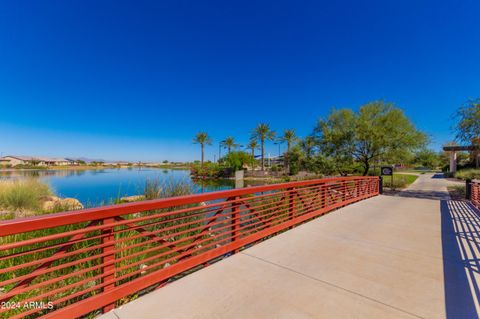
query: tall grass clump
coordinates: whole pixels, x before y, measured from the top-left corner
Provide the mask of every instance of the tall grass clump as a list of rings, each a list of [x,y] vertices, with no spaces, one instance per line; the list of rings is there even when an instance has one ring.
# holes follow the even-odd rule
[[[144,191],[144,195],[146,200],[150,200],[160,198],[162,190],[159,180],[155,180],[147,180],[145,183]]]
[[[12,212],[18,211],[19,212],[37,212],[41,210],[40,204],[42,197],[53,194],[52,193],[48,185],[42,183],[35,179],[23,179],[21,180],[0,180],[0,209]]]
[[[167,181],[161,182],[157,179],[152,180],[147,180],[145,184],[144,191],[144,195],[146,200],[150,200],[155,199],[173,197],[178,196],[189,195],[194,192],[193,185],[186,180],[177,180],[171,179]]]
[[[180,180],[176,181],[172,179],[169,180],[163,183],[163,185],[161,197],[165,198],[170,197],[188,195],[194,193],[193,185],[186,180]]]
[[[480,169],[464,169],[457,171],[454,176],[456,178],[464,180],[469,179],[480,179]]]

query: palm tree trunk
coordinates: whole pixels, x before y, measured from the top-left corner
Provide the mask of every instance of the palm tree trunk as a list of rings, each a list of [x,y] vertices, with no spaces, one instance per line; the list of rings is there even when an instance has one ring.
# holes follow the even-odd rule
[[[287,143],[287,155],[286,157],[287,161],[287,165],[286,170],[287,168],[287,173],[288,175],[290,171],[289,167],[290,168],[289,164],[290,160],[289,157],[290,153],[291,143],[289,140]]]
[[[254,157],[254,148],[253,147],[251,151],[252,151],[251,158],[252,172],[254,169],[254,160],[255,162]]]
[[[265,169],[264,162],[264,140],[262,137],[261,142],[261,163],[262,171],[266,170]]]
[[[204,144],[201,144],[201,165],[203,168],[204,160]]]

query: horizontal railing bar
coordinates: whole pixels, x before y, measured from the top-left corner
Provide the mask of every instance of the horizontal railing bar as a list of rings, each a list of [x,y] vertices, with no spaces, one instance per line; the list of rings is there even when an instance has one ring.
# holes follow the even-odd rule
[[[108,236],[109,235],[96,235],[98,236],[87,237],[73,241],[63,242],[47,247],[37,248],[37,249],[19,253],[15,256],[11,255],[1,256],[0,261],[9,258],[17,257],[20,255],[24,255],[41,251],[42,249],[46,250],[63,246],[67,243],[78,243]],[[202,211],[191,215],[184,216],[174,219],[147,224],[140,225],[134,228],[128,228],[114,232],[117,234],[157,224],[158,225],[168,223],[201,215],[207,214],[216,210],[205,211],[207,212]],[[105,224],[100,226],[92,226],[93,229],[89,228],[76,231],[72,231],[60,234],[56,234],[54,238],[48,238],[48,240],[61,239],[70,236],[82,233],[86,233],[106,229]],[[31,239],[27,241],[20,242],[15,246],[0,246],[4,250],[8,250],[33,244],[38,242],[31,243]],[[130,219],[120,222],[114,223],[114,227],[122,226],[128,224],[138,222],[138,219]],[[256,199],[252,197],[247,199],[243,198],[235,201],[229,201],[233,203],[238,202],[242,203],[247,200]],[[263,206],[272,205],[269,203],[253,207],[256,208]],[[46,237],[41,237],[41,241],[47,241]],[[150,216],[146,218],[142,218],[142,220],[147,220],[152,218]],[[189,225],[188,224],[176,225],[179,227]],[[243,211],[248,211],[251,209],[244,209]],[[197,223],[200,221],[193,221],[192,223]],[[221,206],[226,206],[224,205],[217,205],[214,207]],[[196,209],[204,209],[202,208],[196,207]],[[229,213],[225,213],[224,215],[229,215]],[[138,235],[138,237],[143,237],[142,235]],[[313,195],[309,198],[315,197]],[[130,237],[132,240],[134,237]],[[2,273],[1,269],[0,273]]]
[[[84,228],[70,231],[62,233],[50,235],[23,241],[21,245],[20,243],[7,244],[0,246],[3,250],[7,250],[19,247],[19,245],[25,246],[26,245],[31,245],[50,240],[61,239],[67,236],[90,232],[98,230],[104,229],[105,226],[102,225],[98,226],[92,226],[88,228]],[[145,220],[170,216],[178,214],[207,208],[205,206],[197,206],[184,209],[171,211],[142,217],[142,220]],[[229,203],[233,203],[237,200],[229,200],[222,202],[208,205],[206,206],[214,207],[221,206]],[[130,223],[129,221],[125,221],[116,223],[117,227],[118,226]],[[266,196],[272,196],[273,192],[269,194],[256,196],[251,198],[258,198]]]
[[[129,255],[125,257],[119,258],[111,262],[84,269],[80,273],[86,273],[97,270],[102,267],[112,264],[154,251],[164,249],[171,245],[187,242],[199,234],[196,234],[175,242],[169,242],[160,246],[137,252],[132,255]],[[212,236],[199,242],[195,242],[188,244],[185,246],[180,246],[175,250],[167,251],[159,255],[155,256],[155,260],[167,255],[181,251],[205,242],[212,241]],[[59,277],[51,280],[48,282],[43,282],[31,287],[29,289],[38,288],[64,279]],[[266,223],[281,217],[285,217],[282,219],[288,219],[288,215],[280,216],[273,216],[276,212],[273,212],[267,216],[272,216]],[[109,252],[109,254],[120,253],[126,250],[132,249],[131,245],[126,247]],[[248,224],[238,229],[240,230],[250,228],[254,225],[265,224],[265,221],[263,222],[258,222],[254,224]],[[137,245],[144,245],[160,241],[165,238],[156,239],[140,243]],[[73,264],[77,264],[81,261],[76,261],[71,263],[57,266],[63,268]],[[231,226],[229,224],[223,227],[215,229],[215,231],[222,229],[230,230]],[[97,259],[103,256],[105,254],[101,254],[87,258],[90,259]],[[231,232],[227,231],[216,235],[215,237],[223,236]],[[117,272],[134,266],[127,265],[122,268],[118,269]],[[187,233],[195,230],[194,228],[180,232],[183,233]],[[220,221],[221,225],[226,222],[230,223],[231,220]],[[59,269],[57,268],[50,268],[48,272]],[[180,235],[180,233],[168,235],[170,236]],[[20,277],[14,279],[15,281],[19,281]],[[3,297],[9,297],[12,295],[8,294]],[[287,211],[287,209],[282,210],[282,213]],[[16,291],[17,294],[24,291]],[[199,229],[204,227],[206,225],[202,225]],[[218,244],[216,241],[211,244]],[[78,275],[78,272],[74,275]],[[40,274],[35,275],[39,276]]]
[[[200,223],[204,221],[208,221],[222,217],[227,217],[232,214],[228,212],[226,213],[207,217],[202,220],[194,221],[184,224],[171,226],[171,227],[164,228],[154,231],[150,231],[151,234],[157,234],[178,228]],[[81,249],[71,253],[64,254],[59,258],[65,258],[74,255],[86,252],[90,250],[96,250],[109,244],[100,244],[87,249]],[[257,215],[266,211],[283,207],[288,206],[288,203],[282,202],[282,204],[262,210],[258,210],[249,214],[242,214],[240,218],[253,215]],[[52,257],[34,261],[33,262],[20,265],[24,268],[56,259]],[[138,238],[146,237],[147,236],[140,233],[139,235],[122,238],[114,241],[118,243]],[[76,243],[102,238],[109,235],[99,235],[85,238],[76,241]],[[132,228],[127,228],[123,230],[114,232],[118,234],[141,228],[151,225],[147,224]],[[169,236],[170,238],[181,234],[180,233],[171,233],[160,239],[167,240]],[[202,225],[196,228],[187,230],[182,233],[184,233],[197,230],[202,228],[206,225]],[[1,269],[0,274],[5,272],[15,270],[11,268],[6,269]],[[209,226],[212,227],[218,224],[221,224],[227,222],[224,220]],[[56,246],[63,246],[68,243],[69,244],[74,243],[69,241],[70,242],[61,243]],[[192,216],[188,215],[177,219],[179,220],[189,218]],[[272,204],[268,203],[267,204],[255,206],[254,208],[266,206]],[[250,209],[239,210],[238,212],[251,211],[252,206]],[[161,221],[160,223],[169,223],[175,220]],[[318,195],[314,194],[304,198],[311,198]],[[137,246],[148,243],[148,241],[137,244]],[[244,200],[242,199],[237,201],[242,205]],[[131,223],[137,221],[133,219],[134,220],[127,220]],[[202,212],[198,215],[202,215],[207,213]],[[132,246],[129,246],[124,249],[130,248]],[[115,223],[113,226],[117,226]]]
[[[334,177],[316,180],[302,181],[268,185],[262,186],[256,186],[238,189],[212,192],[184,196],[180,196],[155,200],[150,200],[132,203],[120,204],[88,209],[37,216],[14,219],[0,222],[0,234],[3,236],[61,226],[95,220],[145,211],[185,205],[230,197],[281,189],[292,187],[297,187],[317,184],[362,179],[377,179],[377,177]]]
[[[121,261],[130,259],[136,256],[141,255],[168,247],[168,243],[163,245],[138,252],[132,255],[115,259],[117,260],[111,262],[84,269],[79,273],[78,272],[74,275],[76,276],[82,273],[87,273],[98,269]],[[149,259],[153,260],[181,251],[185,251],[185,246],[180,246],[175,250],[167,251],[159,255],[150,257]],[[37,288],[63,280],[61,277],[50,280],[49,282],[43,282],[30,287],[30,289]],[[146,261],[145,259],[132,264],[128,264],[116,270],[116,272],[131,268]],[[198,242],[190,243],[186,248],[193,246],[212,240],[212,238],[208,238]],[[186,242],[197,235],[192,236],[187,238],[184,238],[180,241],[170,243],[172,244],[177,244],[181,242]],[[271,217],[268,221],[274,220],[279,217],[284,217],[280,220],[288,219],[288,215],[282,215],[284,216]],[[221,237],[231,232],[228,231],[216,235],[215,237]],[[252,227],[252,223],[239,228],[240,230]],[[231,228],[231,225],[226,225],[220,229],[227,229]],[[212,242],[206,247],[219,244],[217,242]],[[229,240],[234,237],[228,237],[221,241]],[[168,260],[173,260],[179,256],[174,256]],[[7,294],[3,297],[7,298],[12,295]],[[116,253],[120,251],[116,250],[109,253]],[[94,256],[93,259],[99,258],[101,256]],[[255,224],[265,224],[260,221]],[[122,251],[132,248],[127,247],[126,249],[119,250]],[[182,232],[188,232],[192,230],[186,230]],[[105,276],[110,275],[110,273],[106,273]],[[24,291],[17,291],[17,294]],[[142,244],[148,243],[146,241]],[[163,263],[168,262],[164,260]],[[283,210],[285,213],[287,210]],[[263,226],[267,228],[267,225]],[[196,251],[191,251],[191,253]]]
[[[199,235],[196,234],[178,241],[171,242],[152,248],[140,251],[130,255],[113,260],[93,267],[82,269],[81,271],[74,274],[75,276],[97,270],[106,266],[120,262],[141,255],[166,248],[171,245],[187,242],[191,239]],[[52,267],[45,271],[44,273],[46,273],[63,268],[73,266],[85,261],[97,259],[106,255],[120,253],[133,248],[128,246],[121,249],[113,250],[109,252],[89,257],[83,260],[79,260],[66,264],[59,265],[58,268]],[[30,286],[22,290],[15,291],[15,295],[27,290],[39,288],[62,280],[65,276],[59,277]],[[212,239],[212,237],[196,243],[191,243],[184,246],[180,246],[175,250],[171,250],[154,257],[158,258],[187,249],[192,245],[194,246]],[[2,286],[10,283],[19,281],[25,277],[31,278],[29,274],[2,282]],[[161,241],[165,238],[160,237],[152,240],[138,243],[143,245]],[[214,230],[216,231],[222,229],[227,229],[232,228],[230,224]],[[2,296],[2,298],[8,298],[12,296],[12,294],[8,293]],[[193,231],[193,230],[185,230],[180,233],[187,233]],[[251,223],[249,225],[239,228],[240,230],[247,227],[251,227]],[[231,231],[227,231],[219,234],[226,234],[231,233]],[[37,273],[34,277],[42,275],[43,273]],[[227,220],[220,223],[230,222],[232,220]],[[203,224],[199,229],[206,227]],[[41,260],[41,264],[45,262],[45,260]],[[117,272],[122,270],[120,267]],[[124,268],[123,269],[127,269],[132,267]]]

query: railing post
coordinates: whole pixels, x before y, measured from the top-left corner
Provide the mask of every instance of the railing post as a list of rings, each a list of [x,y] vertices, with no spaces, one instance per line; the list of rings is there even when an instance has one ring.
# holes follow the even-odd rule
[[[322,194],[322,196],[321,194],[323,208],[326,208],[327,206],[327,189],[326,184],[322,184],[321,186]]]
[[[111,227],[107,227],[102,230],[102,234],[106,236],[102,238],[102,244],[108,244],[103,247],[102,251],[105,255],[102,259],[103,264],[111,262],[111,264],[106,266],[102,267],[102,273],[113,271],[112,273],[106,276],[102,277],[103,282],[110,281],[114,280],[115,276],[115,263],[111,261],[115,261],[115,255],[113,252],[115,249],[114,225]],[[116,283],[112,282],[112,283],[107,285],[102,288],[104,293],[114,289]],[[105,313],[115,308],[114,302],[103,307],[103,312]],[[109,225],[114,223],[115,219],[113,218],[107,218],[103,220],[103,225]]]
[[[466,179],[466,188],[465,197],[467,200],[471,200],[472,196],[472,180],[470,179]]]
[[[470,185],[471,185],[471,193],[470,200],[473,204],[475,206],[480,209],[480,180],[473,180]]]
[[[239,235],[240,221],[239,205],[238,200],[241,198],[238,196],[234,196],[234,201],[231,205],[231,216],[232,236],[232,241],[235,241],[239,239],[238,236]],[[240,250],[238,248],[234,250],[234,253],[236,253]]]
[[[288,210],[289,220],[293,220],[295,217],[295,208],[294,193],[294,189],[292,186],[291,188],[287,188],[288,194]],[[290,229],[294,228],[292,227],[294,226],[290,226]]]
[[[379,176],[378,183],[378,190],[379,194],[383,194],[383,177],[381,176]]]

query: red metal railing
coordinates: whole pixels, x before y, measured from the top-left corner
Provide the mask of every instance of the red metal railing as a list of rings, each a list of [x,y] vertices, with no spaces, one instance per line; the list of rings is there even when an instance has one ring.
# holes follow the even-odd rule
[[[343,177],[279,184],[200,194],[126,204],[5,221],[0,223],[0,296],[3,306],[0,310],[0,317],[19,318],[29,317],[56,318],[73,318],[96,312],[107,311],[147,291],[161,286],[176,276],[187,273],[239,250],[260,240],[337,208],[379,194],[379,177]]]
[[[471,185],[471,201],[476,207],[480,209],[480,180],[472,180]]]

